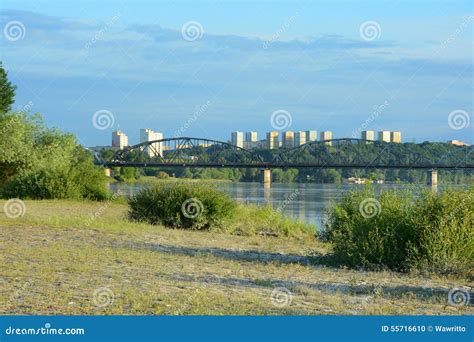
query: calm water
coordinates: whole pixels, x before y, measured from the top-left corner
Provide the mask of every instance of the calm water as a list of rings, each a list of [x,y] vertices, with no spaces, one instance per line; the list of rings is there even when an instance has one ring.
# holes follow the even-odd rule
[[[340,185],[330,184],[316,184],[312,183],[290,184],[279,184],[273,183],[271,189],[265,189],[261,183],[220,182],[216,182],[216,187],[229,193],[232,198],[243,203],[249,203],[259,205],[265,205],[269,202],[274,208],[279,210],[286,215],[295,219],[307,222],[321,227],[324,217],[325,209],[330,205],[331,201],[337,200],[345,193],[350,190],[361,188],[365,185],[347,184]],[[131,185],[120,183],[114,183],[110,185],[110,190],[114,192],[120,190],[125,196],[129,196],[145,186],[146,185]],[[414,185],[383,184],[373,186],[378,190],[392,188],[414,187]],[[417,187],[424,187],[418,184]]]

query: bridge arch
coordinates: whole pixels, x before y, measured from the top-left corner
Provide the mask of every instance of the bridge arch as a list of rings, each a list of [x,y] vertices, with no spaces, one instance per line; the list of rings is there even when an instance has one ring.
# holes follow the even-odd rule
[[[198,163],[206,163],[219,165],[223,163],[231,163],[237,165],[240,163],[261,162],[261,158],[256,152],[225,142],[211,139],[188,137],[176,137],[171,138],[149,141],[130,146],[116,152],[111,162],[117,165],[124,164],[132,164],[135,162],[149,162],[153,164],[161,164],[165,165],[172,164],[177,164],[192,165]],[[196,155],[196,152],[201,152],[201,155]]]

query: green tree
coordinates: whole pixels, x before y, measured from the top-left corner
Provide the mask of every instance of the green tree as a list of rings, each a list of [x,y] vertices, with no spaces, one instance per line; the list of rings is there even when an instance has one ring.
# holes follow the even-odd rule
[[[2,62],[0,62],[0,114],[6,113],[11,110],[11,106],[14,102],[14,99],[16,87],[8,80],[7,73],[3,67]]]

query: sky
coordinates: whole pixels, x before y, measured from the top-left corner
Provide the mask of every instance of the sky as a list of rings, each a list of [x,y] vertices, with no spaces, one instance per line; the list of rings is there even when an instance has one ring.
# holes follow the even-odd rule
[[[164,133],[164,137],[183,136],[229,140],[231,131],[258,131],[260,140],[269,130],[332,130],[335,138],[359,137],[361,130],[400,130],[404,142],[443,141],[455,139],[474,144],[473,93],[473,35],[474,13],[472,0],[431,1],[427,0],[359,1],[170,1],[123,0],[87,1],[1,0],[0,5],[0,58],[12,81],[18,87],[14,109],[41,113],[47,124],[75,134],[84,146],[111,145],[111,131],[124,130],[132,144],[139,142],[139,128],[149,128]]]

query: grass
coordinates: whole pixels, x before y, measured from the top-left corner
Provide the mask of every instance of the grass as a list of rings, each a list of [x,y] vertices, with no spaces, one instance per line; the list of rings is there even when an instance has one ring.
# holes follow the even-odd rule
[[[447,305],[446,294],[450,288],[471,284],[465,279],[435,276],[419,276],[386,271],[374,272],[328,267],[322,264],[312,264],[310,255],[325,257],[331,246],[319,242],[309,236],[305,238],[287,238],[246,234],[241,236],[212,231],[207,232],[171,229],[126,221],[127,206],[118,202],[49,201],[25,201],[26,212],[23,217],[13,219],[0,212],[0,314],[146,314],[188,315],[193,314],[269,315],[368,314],[474,314],[472,307]],[[273,305],[272,296],[281,287],[288,289],[292,295],[286,306],[281,307]],[[251,223],[253,217],[241,217],[241,227]],[[94,299],[94,293],[105,293],[104,302]],[[0,211],[4,206],[5,201],[0,201]]]

